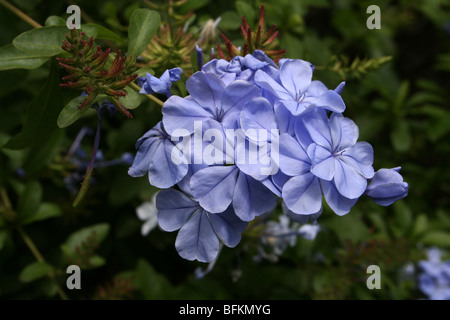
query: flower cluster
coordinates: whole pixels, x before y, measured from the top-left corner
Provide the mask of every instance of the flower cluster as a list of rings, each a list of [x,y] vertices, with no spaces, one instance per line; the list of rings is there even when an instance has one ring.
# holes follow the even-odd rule
[[[322,197],[337,215],[347,214],[362,195],[366,195],[382,205],[387,205],[407,195],[408,187],[396,169],[382,169],[375,173],[373,166],[373,149],[369,143],[358,141],[359,131],[357,125],[342,114],[346,107],[341,95],[345,83],[341,83],[332,91],[321,82],[313,79],[314,65],[303,60],[281,59],[277,64],[262,51],[256,50],[251,54],[236,56],[232,60],[215,59],[207,63],[187,80],[186,85],[189,95],[185,97],[173,95],[164,103],[162,121],[136,141],[137,154],[128,174],[135,177],[148,174],[151,185],[162,189],[156,199],[159,227],[168,232],[179,230],[175,245],[180,257],[209,263],[217,257],[221,244],[230,247],[236,246],[250,221],[273,210],[279,198],[292,216],[317,216],[322,212]]]

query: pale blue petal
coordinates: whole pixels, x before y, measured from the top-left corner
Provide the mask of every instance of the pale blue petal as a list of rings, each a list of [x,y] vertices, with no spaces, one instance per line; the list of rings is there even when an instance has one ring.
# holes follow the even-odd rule
[[[270,91],[276,96],[280,99],[286,100],[290,100],[293,99],[292,95],[284,88],[271,77],[268,74],[261,70],[257,70],[255,74],[254,78],[257,85],[266,90]]]
[[[172,160],[171,156],[174,148],[178,148],[168,139],[164,139],[155,143],[154,153],[153,153],[149,168],[149,178],[150,184],[158,188],[168,188],[179,182],[186,174],[188,170],[188,166],[187,161],[176,165]]]
[[[283,86],[291,95],[291,98],[299,97],[303,93],[304,93],[311,83],[313,71],[311,67],[310,63],[302,60],[292,59],[283,59],[279,61],[280,69],[280,79]]]
[[[295,176],[303,174],[309,171],[311,167],[311,164],[308,157],[306,153],[299,144],[297,140],[288,134],[285,133],[280,136],[279,153],[279,162],[280,170],[287,175],[291,176]]]
[[[293,114],[291,115],[298,116],[304,114],[308,112],[313,111],[316,106],[313,104],[309,103],[299,102],[295,100],[280,100],[275,102],[281,104]]]
[[[287,133],[293,136],[295,135],[296,118],[292,115],[292,114],[283,104],[279,103],[275,103],[274,108],[275,116],[278,128],[279,128],[280,134]]]
[[[277,125],[273,108],[267,99],[262,97],[258,97],[253,99],[246,104],[240,114],[240,126],[245,132],[247,136],[254,141],[261,141],[261,137],[259,137],[259,133],[262,131],[266,132],[267,136],[267,140],[263,142],[271,142],[271,129],[277,130]]]
[[[156,205],[158,212],[158,222],[160,227],[164,230],[170,232],[180,229],[186,222],[200,207],[198,203],[181,192],[174,189],[160,190],[156,198]]]
[[[141,142],[138,150],[131,166],[128,171],[128,174],[133,177],[140,177],[148,173],[149,168],[151,161],[153,157],[153,153],[151,150],[151,146],[161,138],[156,137],[152,137],[145,140],[145,141]]]
[[[194,121],[205,121],[209,119],[213,119],[212,113],[205,109],[200,105],[191,97],[182,98],[178,96],[171,96],[164,104],[162,111],[164,128],[171,136],[176,129],[185,129],[192,133],[194,132]]]
[[[307,215],[316,213],[320,211],[322,207],[322,194],[318,178],[310,173],[305,173],[305,174],[293,177],[284,184],[282,191],[282,197],[288,209],[297,214]]]
[[[213,166],[202,169],[194,174],[191,179],[190,185],[193,196],[194,195],[195,199],[199,201],[200,206],[209,212],[213,213],[217,213],[225,211],[232,201],[238,173],[239,171],[236,166],[232,165],[233,166]]]
[[[316,109],[312,112],[307,113],[303,117],[303,121],[306,128],[313,142],[327,149],[332,150],[332,141],[329,124],[328,118],[325,110],[321,109]]]
[[[209,214],[209,218],[214,229],[214,230],[219,238],[226,246],[230,247],[234,247],[240,242],[242,233],[247,227],[248,223],[239,219],[233,210],[231,206],[225,211],[220,213],[214,214]]]
[[[345,149],[341,156],[339,156],[339,160],[343,161],[352,166],[363,176],[368,179],[371,179],[374,175],[374,170],[372,165],[374,160],[373,149],[369,143],[365,142],[357,142],[355,145],[349,148]]]
[[[224,117],[228,117],[232,114],[241,111],[243,107],[247,104],[247,102],[257,97],[261,96],[261,91],[258,87],[251,83],[243,80],[236,80],[226,87],[222,99],[222,109],[224,113]]]
[[[273,210],[276,204],[276,200],[272,192],[268,189],[260,182],[241,172],[238,177],[235,188],[233,198],[233,207],[237,216],[242,220],[247,221],[252,221],[255,217]]]
[[[183,225],[178,233],[175,243],[176,250],[182,258],[192,261],[197,260],[200,262],[210,262],[214,260],[218,254],[220,242],[216,234],[206,211],[202,210],[199,210]]]
[[[335,186],[333,182],[322,180],[320,182],[325,199],[330,207],[336,214],[341,216],[347,214],[355,204],[359,198],[351,199],[346,198],[339,193]]]
[[[367,181],[354,167],[349,165],[343,161],[339,160],[335,162],[335,172],[334,181],[337,189],[341,195],[345,197],[350,199],[354,199],[358,198],[365,192],[367,185]]]
[[[328,92],[329,89],[320,81],[316,80],[315,80],[311,82],[311,85],[307,88],[305,92],[306,96],[317,97],[318,97]]]
[[[333,113],[330,118],[329,124],[331,133],[332,143],[332,151],[338,151],[353,146],[357,142],[359,135],[359,129],[352,119],[344,117],[338,113]]]
[[[333,179],[335,172],[335,159],[328,149],[327,149],[314,143],[309,146],[307,151],[308,155],[312,162],[311,171],[313,174],[319,178],[329,181]]]
[[[214,74],[205,73],[200,71],[192,75],[186,82],[186,87],[189,93],[196,102],[205,109],[210,111],[211,113],[216,114],[217,110],[221,110],[221,101],[225,86],[223,82],[220,77]]]
[[[307,101],[312,104],[313,104],[317,107],[323,108],[335,112],[342,113],[345,109],[346,107],[344,102],[342,98],[339,94],[332,90],[328,90],[326,93],[316,98],[313,98],[309,97],[304,100]]]

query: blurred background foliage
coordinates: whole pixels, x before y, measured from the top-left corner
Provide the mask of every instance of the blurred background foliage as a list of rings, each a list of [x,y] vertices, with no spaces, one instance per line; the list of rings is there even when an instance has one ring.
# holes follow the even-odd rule
[[[409,196],[389,207],[381,207],[362,197],[347,216],[339,217],[326,208],[318,221],[322,229],[314,241],[298,238],[295,246],[290,247],[275,261],[254,261],[260,245],[259,238],[247,233],[235,249],[224,248],[213,270],[200,280],[196,278],[194,270],[208,266],[180,259],[174,247],[176,233],[167,233],[155,228],[144,238],[140,231],[142,223],[136,215],[136,208],[145,201],[149,201],[157,190],[149,185],[147,177],[132,178],[127,175],[127,164],[96,168],[91,186],[83,202],[75,208],[71,205],[81,181],[71,181],[77,168],[65,157],[79,131],[87,127],[81,146],[86,155],[91,153],[97,121],[94,111],[62,130],[55,125],[60,109],[80,93],[75,90],[62,90],[57,86],[64,72],[50,59],[35,69],[0,70],[0,179],[2,214],[0,220],[0,299],[59,299],[65,295],[72,299],[413,299],[427,298],[419,289],[417,261],[425,259],[425,248],[439,247],[447,259],[450,246],[450,172],[448,162],[450,154],[450,2],[442,0],[415,1],[395,0],[376,1],[312,0],[235,1],[189,0],[174,9],[180,17],[194,10],[182,26],[198,40],[205,24],[221,17],[216,30],[210,35],[209,44],[220,43],[222,32],[237,45],[243,44],[240,32],[241,16],[245,16],[251,26],[256,26],[260,4],[265,4],[267,26],[275,24],[280,32],[278,39],[279,48],[288,50],[284,57],[308,60],[316,66],[314,77],[332,88],[346,79],[346,86],[342,95],[347,106],[344,115],[354,120],[360,129],[360,140],[371,142],[375,151],[374,169],[402,166],[402,174],[410,186]],[[154,8],[154,3],[164,6],[164,1],[69,1],[13,0],[12,3],[41,24],[51,25],[67,20],[66,7],[75,3],[82,9],[82,23],[90,22],[106,27],[119,37],[96,41],[104,48],[126,49],[127,31],[131,14],[135,8]],[[133,111],[134,118],[130,120],[119,114],[104,117],[99,149],[104,160],[119,159],[127,152],[134,154],[135,141],[161,119],[160,106],[143,98],[140,107]],[[0,5],[0,46],[10,44],[17,35],[32,28]],[[77,263],[81,268],[82,290],[66,290],[66,267]],[[366,267],[373,264],[381,267],[381,290],[368,290]],[[381,29],[368,30],[366,7],[375,3],[381,8]],[[33,136],[8,148],[8,141],[20,133],[24,124],[29,121],[45,131],[35,130]],[[48,104],[47,113],[38,113],[43,103]],[[170,12],[162,10],[160,14],[163,22]],[[158,77],[161,72],[155,66],[154,71]]]

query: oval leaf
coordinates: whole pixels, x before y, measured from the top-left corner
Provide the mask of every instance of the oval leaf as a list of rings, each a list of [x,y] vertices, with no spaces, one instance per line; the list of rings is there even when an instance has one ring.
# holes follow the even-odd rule
[[[64,128],[72,124],[82,117],[85,114],[89,111],[95,113],[94,109],[86,107],[81,110],[78,108],[86,97],[87,96],[78,96],[71,100],[61,111],[59,115],[57,120],[57,124],[59,128]],[[96,97],[92,103],[92,105],[106,98],[107,95],[101,94]]]
[[[131,55],[135,57],[139,56],[144,50],[149,43],[152,38],[156,33],[159,27],[160,23],[160,16],[158,12],[152,10],[139,8],[132,12],[130,19],[130,24],[128,32],[129,39],[128,48],[128,55]]]
[[[17,69],[34,69],[40,66],[49,59],[38,55],[31,54],[25,53],[21,51],[16,48],[11,44],[7,44],[7,45],[0,47],[0,70]]]
[[[48,273],[52,272],[53,268],[51,265],[45,262],[34,262],[29,265],[23,269],[19,276],[19,280],[22,282],[30,282],[36,280],[45,276],[49,274]]]
[[[12,42],[15,48],[25,53],[43,57],[49,57],[65,52],[61,47],[65,38],[65,34],[69,32],[66,26],[50,26],[48,27],[36,28],[18,35]]]
[[[120,97],[119,100],[127,109],[134,109],[138,107],[141,103],[141,95],[133,89],[128,86],[124,89],[127,93],[127,95],[123,97]]]

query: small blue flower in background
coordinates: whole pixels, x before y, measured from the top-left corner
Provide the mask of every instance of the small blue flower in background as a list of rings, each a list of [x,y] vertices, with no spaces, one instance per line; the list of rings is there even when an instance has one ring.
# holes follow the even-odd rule
[[[283,214],[279,216],[278,221],[269,221],[265,224],[263,233],[261,237],[261,243],[258,249],[258,253],[254,258],[255,261],[260,261],[264,259],[274,262],[278,261],[279,258],[288,247],[293,247],[297,242],[297,238],[300,237],[311,241],[315,239],[321,227],[316,223],[309,224],[305,222],[304,224],[300,223],[296,220],[292,219],[288,214]]]
[[[138,79],[138,83],[141,88],[139,93],[144,94],[152,94],[157,93],[164,94],[168,97],[172,96],[171,95],[170,89],[173,82],[179,81],[183,72],[181,68],[174,68],[172,69],[166,70],[160,78],[158,78],[148,73],[146,74],[145,78],[142,77]]]
[[[370,197],[373,201],[382,206],[388,206],[398,200],[403,198],[407,196],[409,187],[408,183],[404,182],[402,177],[399,173],[401,167],[390,169],[381,169],[376,172],[374,176],[366,190],[365,194]]]
[[[419,276],[419,287],[423,293],[427,295],[428,299],[433,300],[450,300],[450,260],[442,261],[441,258],[442,253],[440,249],[432,248],[427,251],[428,260],[420,261],[419,266],[422,272]]]
[[[176,249],[180,256],[188,260],[197,260],[201,262],[212,262],[218,255],[221,243],[229,247],[234,247],[240,242],[241,234],[247,226],[247,222],[241,221],[234,213],[232,207],[227,208],[224,212],[218,213],[211,213],[205,210],[192,198],[183,192],[173,189],[169,189],[160,191],[156,199],[156,204],[158,211],[158,221],[161,228],[166,231],[171,232],[179,230],[175,244]]]

